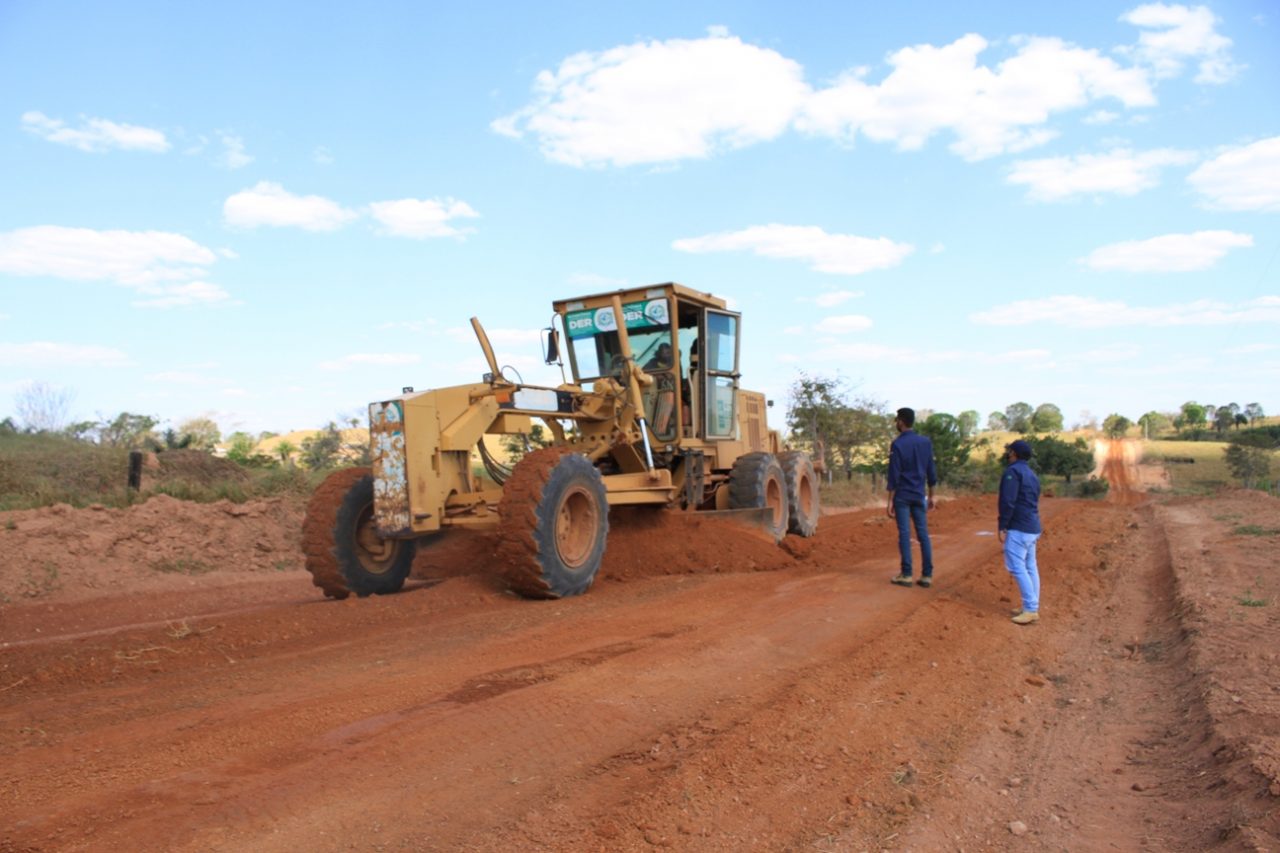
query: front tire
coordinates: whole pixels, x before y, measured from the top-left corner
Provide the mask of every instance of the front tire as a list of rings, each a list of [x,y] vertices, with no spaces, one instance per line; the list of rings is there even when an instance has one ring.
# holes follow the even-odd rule
[[[374,522],[373,477],[369,468],[351,468],[335,472],[325,479],[309,501],[303,527],[303,540],[307,568],[313,576],[313,583],[329,597],[343,600],[353,593],[360,597],[393,593],[401,589],[411,570],[415,552],[414,540],[386,539],[378,536]]]
[[[770,510],[766,523],[766,530],[778,543],[784,538],[789,520],[789,510],[785,477],[779,462],[772,454],[765,452],[753,452],[739,457],[733,464],[729,479],[729,505],[731,509],[748,508],[766,508]]]
[[[602,562],[607,540],[608,524],[607,492],[601,474],[586,456],[554,446],[529,453],[519,462],[505,486],[499,509],[502,525],[499,551],[511,587],[524,596],[536,598],[560,598],[584,593],[590,588]]]
[[[789,510],[788,532],[805,537],[812,537],[816,532],[820,515],[819,489],[815,470],[808,454],[800,451],[790,451],[779,454],[778,461],[783,471],[786,484]]]

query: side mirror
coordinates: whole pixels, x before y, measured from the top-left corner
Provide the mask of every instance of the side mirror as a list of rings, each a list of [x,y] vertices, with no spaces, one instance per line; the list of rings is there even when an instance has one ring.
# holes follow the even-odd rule
[[[544,341],[545,363],[549,365],[560,363],[559,337],[558,332],[554,327],[549,327],[542,330],[544,334]]]

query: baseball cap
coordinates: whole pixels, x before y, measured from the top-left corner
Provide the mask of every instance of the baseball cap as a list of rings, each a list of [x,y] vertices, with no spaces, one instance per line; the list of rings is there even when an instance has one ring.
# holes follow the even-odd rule
[[[1019,459],[1029,459],[1032,455],[1032,449],[1028,442],[1020,439],[1009,443],[1005,447],[1006,451],[1013,451]]]

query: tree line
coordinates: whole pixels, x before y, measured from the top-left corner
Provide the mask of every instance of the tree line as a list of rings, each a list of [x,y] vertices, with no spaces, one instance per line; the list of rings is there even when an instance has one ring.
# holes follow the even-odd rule
[[[885,403],[870,396],[855,394],[843,378],[802,375],[790,387],[787,425],[792,443],[809,449],[819,466],[830,472],[883,474],[887,470],[889,446],[895,436],[894,416]],[[914,429],[932,440],[940,480],[946,484],[965,488],[990,489],[999,479],[1001,468],[997,453],[974,454],[979,449],[990,450],[990,437],[979,436],[979,413],[973,409],[956,414],[918,409]],[[1063,417],[1058,406],[1048,403],[1035,407],[1019,402],[988,416],[988,429],[1025,433],[1033,447],[1033,465],[1041,473],[1063,476],[1067,482],[1094,469],[1093,453],[1084,438],[1068,442],[1047,433],[1062,431]]]

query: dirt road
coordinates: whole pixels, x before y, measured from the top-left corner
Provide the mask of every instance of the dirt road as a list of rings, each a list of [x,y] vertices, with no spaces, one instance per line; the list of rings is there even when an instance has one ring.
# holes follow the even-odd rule
[[[1258,548],[1273,548],[1277,538],[1231,536],[1233,523],[1280,529],[1275,500],[1247,495],[1163,506],[1045,500],[1043,620],[1024,629],[1009,622],[1015,589],[999,562],[991,499],[950,500],[931,516],[939,567],[932,590],[890,586],[896,562],[892,523],[878,510],[827,516],[817,537],[776,550],[740,531],[701,530],[724,545],[720,559],[680,560],[686,527],[641,519],[588,596],[538,603],[507,595],[484,563],[489,543],[480,536],[420,556],[421,580],[396,597],[324,601],[298,569],[167,577],[129,594],[88,594],[64,571],[63,588],[0,611],[0,850],[512,850],[975,849],[1130,850],[1277,849],[1280,793],[1277,584],[1274,576],[1253,589],[1269,606],[1238,608],[1216,588],[1235,565],[1244,584]],[[0,537],[8,557],[44,517],[31,512]]]

